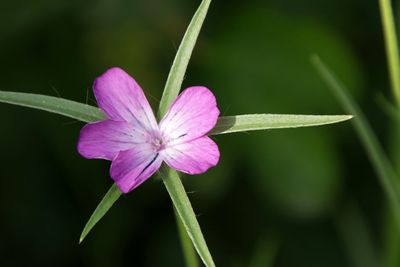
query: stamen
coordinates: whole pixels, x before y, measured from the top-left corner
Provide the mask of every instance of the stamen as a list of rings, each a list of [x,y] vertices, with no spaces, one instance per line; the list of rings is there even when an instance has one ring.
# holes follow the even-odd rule
[[[158,153],[159,152],[165,149],[165,142],[163,138],[157,133],[154,133],[151,140],[151,144],[154,151]]]

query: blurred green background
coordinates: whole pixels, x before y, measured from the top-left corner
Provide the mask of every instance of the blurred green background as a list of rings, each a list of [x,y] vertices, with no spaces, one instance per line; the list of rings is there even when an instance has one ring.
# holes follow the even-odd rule
[[[231,267],[293,266],[300,267],[327,266],[373,266],[382,251],[385,202],[376,178],[350,123],[346,122],[324,127],[244,133],[216,137],[222,155],[220,165],[203,175],[182,177],[217,265]],[[136,190],[121,198],[83,243],[78,246],[78,238],[85,223],[111,184],[108,161],[81,159],[76,150],[77,138],[83,123],[44,112],[1,104],[0,159],[1,164],[0,209],[0,266],[184,266],[183,259],[170,199],[160,180],[153,178]],[[380,138],[386,138],[388,121],[376,100],[379,93],[389,93],[383,41],[377,1],[345,0],[328,1],[310,0],[255,0],[251,1],[219,0],[212,4],[195,50],[183,86],[204,85],[215,91],[222,115],[258,113],[343,114],[342,109],[309,63],[310,54],[317,53],[325,60],[346,84],[366,112]],[[91,87],[93,79],[112,66],[122,67],[141,84],[153,107],[157,107],[168,71],[184,31],[200,0],[92,0],[88,1],[36,0],[2,1],[0,12],[0,89],[54,95],[95,105]]]

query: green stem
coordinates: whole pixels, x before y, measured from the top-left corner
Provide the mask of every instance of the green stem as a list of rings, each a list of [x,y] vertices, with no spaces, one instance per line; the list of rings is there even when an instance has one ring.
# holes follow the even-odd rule
[[[399,114],[400,102],[400,69],[398,43],[396,33],[394,16],[390,0],[380,0],[380,7],[382,23],[385,39],[387,58],[391,82],[391,86],[395,100],[397,109],[397,114]],[[386,266],[390,267],[399,266],[400,258],[398,252],[400,245],[400,233],[398,228],[396,228],[395,215],[388,210],[388,214],[386,216],[386,223],[384,227],[386,232],[385,239]],[[400,123],[397,121],[393,121],[391,129],[390,143],[391,147],[391,157],[394,162],[399,162],[400,156],[399,138],[400,128]],[[398,171],[400,171],[400,166],[398,165],[393,167]]]
[[[387,209],[386,211],[387,215],[385,216],[386,222],[384,226],[385,254],[386,261],[385,266],[390,267],[398,267],[400,263],[400,257],[399,253],[400,245],[400,229],[396,227],[396,220],[395,215],[391,211]],[[400,132],[400,123],[396,120],[392,120],[389,138],[389,142],[391,150],[391,157],[392,161],[397,163],[394,167],[398,174],[400,172],[400,164],[399,166],[400,158],[400,138],[399,140]]]
[[[365,117],[358,105],[348,93],[346,89],[328,68],[317,56],[312,57],[312,62],[321,76],[332,90],[346,111],[347,112],[354,115],[353,123],[356,131],[366,150],[371,162],[377,173],[380,182],[387,197],[397,221],[397,225],[400,230],[400,189],[398,177],[394,169],[371,127]]]
[[[176,217],[176,222],[179,234],[182,247],[185,261],[185,266],[188,267],[200,267],[197,256],[196,252],[189,237],[183,224],[180,219],[176,209],[174,209],[175,219]]]
[[[209,251],[195,214],[192,207],[184,188],[180,178],[177,172],[163,165],[160,170],[163,181],[170,196],[172,200],[176,210],[187,232],[190,239],[192,240],[193,244],[202,260],[207,267],[215,267],[212,257]]]
[[[399,267],[399,253],[398,253],[400,246],[400,238],[396,219],[394,214],[391,209],[386,208],[383,211],[384,220],[382,228],[383,228],[383,238],[384,242],[383,247],[383,261],[382,266],[389,267]]]
[[[391,5],[390,0],[380,0],[380,9],[383,28],[387,55],[389,72],[390,72],[390,76],[392,91],[398,106],[400,106],[400,69],[399,54],[396,33],[393,13]]]

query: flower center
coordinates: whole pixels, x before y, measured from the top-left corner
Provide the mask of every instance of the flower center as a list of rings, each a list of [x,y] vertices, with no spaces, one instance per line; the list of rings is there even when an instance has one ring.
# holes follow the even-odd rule
[[[154,151],[158,153],[159,152],[165,149],[165,143],[162,137],[158,135],[156,135],[152,138],[151,143],[152,147]]]

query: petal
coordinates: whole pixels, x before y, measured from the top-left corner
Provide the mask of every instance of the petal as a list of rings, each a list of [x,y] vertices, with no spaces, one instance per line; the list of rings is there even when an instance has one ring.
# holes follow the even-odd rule
[[[178,97],[172,105],[165,116],[160,123],[160,129],[167,143],[172,144],[183,143],[195,139],[204,135],[214,128],[220,112],[217,105],[215,97],[209,89],[199,86],[186,88]]]
[[[146,133],[134,127],[126,122],[120,122],[108,120],[104,121],[88,124],[83,127],[80,133],[77,148],[81,156],[91,159],[92,158],[112,160],[120,151],[127,150],[139,143],[144,143],[146,140]]]
[[[131,123],[138,127],[141,127],[148,130],[157,129],[157,123],[152,110],[141,88],[132,77],[120,68],[111,68],[95,80],[93,87],[94,93],[99,107],[107,114],[110,119],[118,121],[126,121]]]
[[[219,160],[219,156],[220,156],[218,147],[214,141],[210,138],[206,136],[184,143],[169,147],[162,152],[165,162],[171,167],[180,171],[190,174],[197,174],[205,172],[210,168],[216,166]]]
[[[129,150],[120,152],[117,156],[113,161],[111,166],[110,173],[111,176],[119,188],[122,192],[127,193],[134,189],[141,184],[157,171],[161,165],[163,160],[161,155],[153,150],[149,144],[140,144]]]

